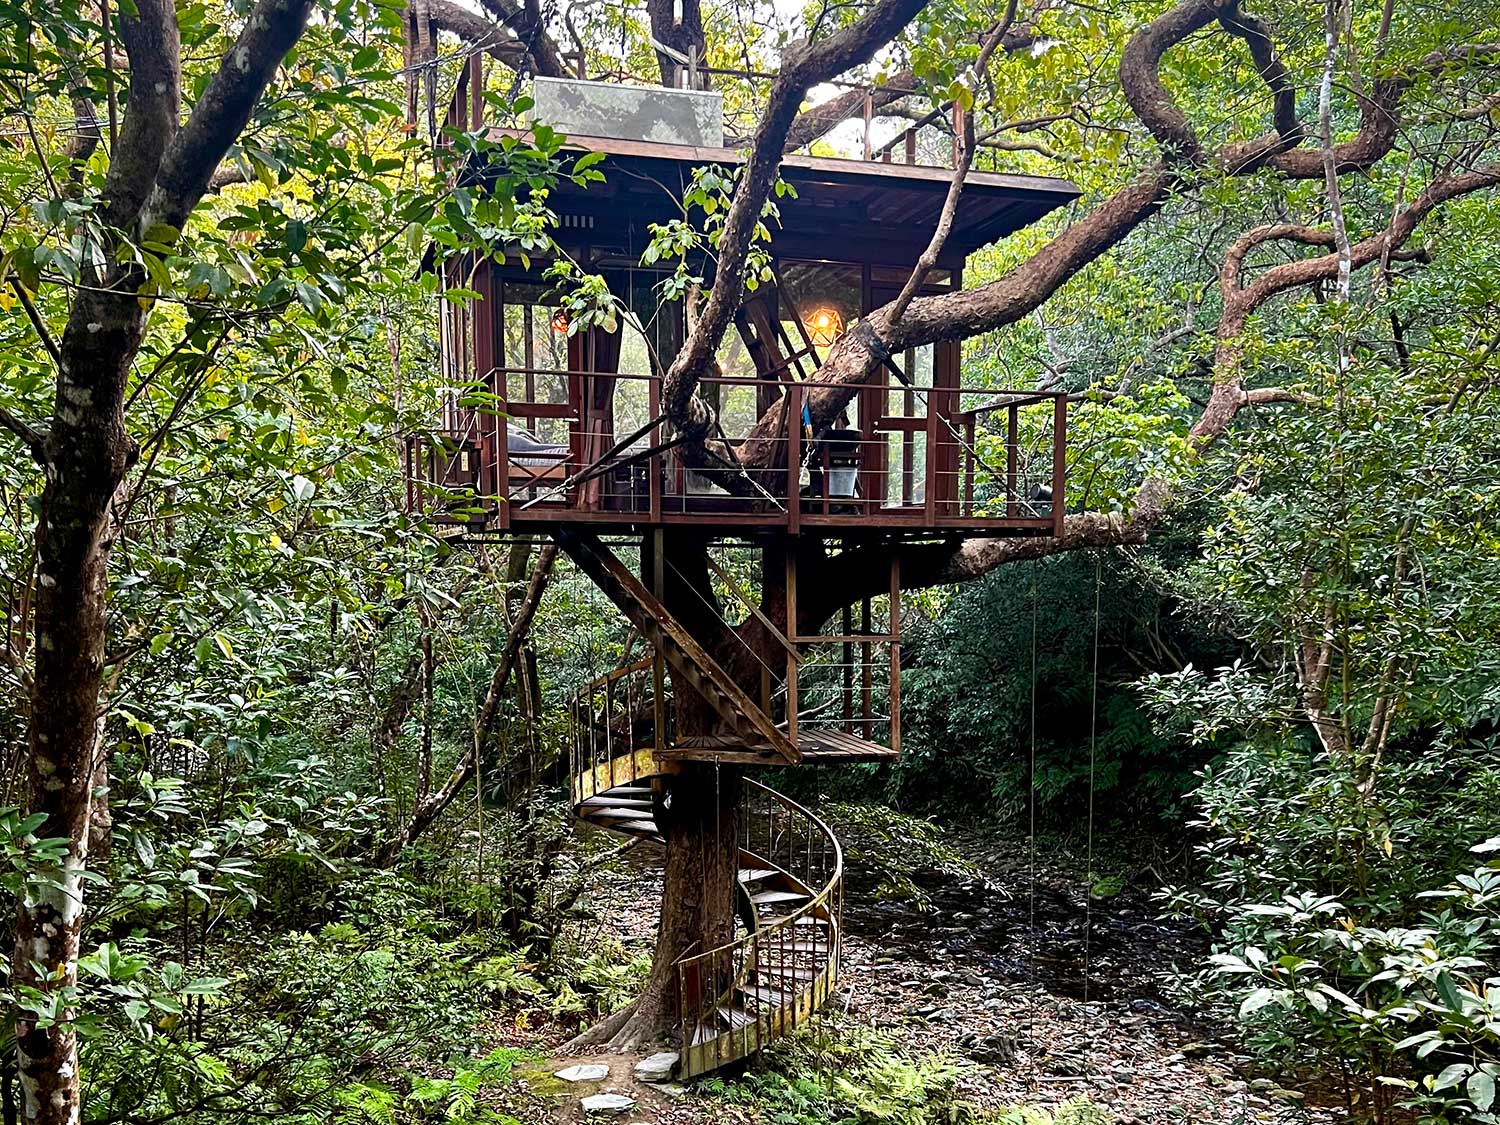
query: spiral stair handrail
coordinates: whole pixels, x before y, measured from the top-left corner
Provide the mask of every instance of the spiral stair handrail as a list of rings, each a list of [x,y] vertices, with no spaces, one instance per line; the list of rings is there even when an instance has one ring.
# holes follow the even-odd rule
[[[762,783],[746,778],[735,824],[737,839],[737,930],[735,938],[709,950],[690,951],[676,962],[680,1044],[679,1077],[693,1077],[746,1057],[800,1025],[832,995],[839,975],[844,882],[843,849],[827,824],[810,810]],[[581,687],[571,704],[570,793],[573,812],[578,818],[617,834],[664,842],[654,816],[658,781],[678,767],[656,759],[655,663],[649,658],[617,669]]]

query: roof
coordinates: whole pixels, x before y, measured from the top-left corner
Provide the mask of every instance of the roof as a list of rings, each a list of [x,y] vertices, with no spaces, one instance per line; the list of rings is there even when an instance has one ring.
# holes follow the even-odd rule
[[[868,260],[889,260],[896,264],[915,259],[935,228],[953,171],[937,167],[840,158],[788,155],[782,159],[781,176],[796,189],[797,198],[779,200],[782,220],[774,244],[813,240],[836,245],[840,253],[823,255],[847,260],[850,245],[869,246]],[[669,210],[680,215],[668,195],[688,183],[692,168],[706,164],[739,165],[745,160],[745,151],[607,137],[569,136],[569,147],[606,153],[601,167],[607,182],[581,190],[567,184],[553,194],[560,213],[591,217],[590,229],[600,230],[600,219],[618,227],[623,213],[634,222],[637,211]],[[956,259],[1032,223],[1082,194],[1076,184],[1062,178],[971,171],[965,181],[945,258]]]

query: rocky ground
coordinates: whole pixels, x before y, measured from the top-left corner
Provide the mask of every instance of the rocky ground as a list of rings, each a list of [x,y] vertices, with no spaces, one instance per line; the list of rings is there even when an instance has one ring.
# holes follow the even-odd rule
[[[985,852],[991,843],[953,840],[987,877],[931,873],[921,882],[931,901],[926,911],[873,897],[870,874],[851,863],[843,971],[834,1020],[877,1028],[916,1055],[940,1050],[972,1064],[960,1080],[962,1097],[980,1107],[1057,1104],[1086,1096],[1120,1125],[1192,1122],[1196,1125],[1318,1125],[1339,1120],[1290,1080],[1253,1073],[1247,1057],[1236,1054],[1227,1029],[1202,1023],[1167,995],[1163,971],[1200,953],[1199,939],[1158,919],[1144,891],[1130,888],[1085,910],[1082,886],[1055,872],[1010,869]],[[636,1100],[636,1107],[617,1120],[682,1125],[724,1121],[723,1106],[677,1087],[643,1085],[630,1074],[632,1060],[559,1058],[548,1070],[583,1062],[608,1065],[611,1073],[599,1080],[570,1086],[553,1082],[546,1088],[561,1120],[584,1120],[578,1101],[586,1094],[617,1093]],[[651,857],[638,850],[627,870],[602,880],[588,905],[633,951],[651,948],[660,875]]]

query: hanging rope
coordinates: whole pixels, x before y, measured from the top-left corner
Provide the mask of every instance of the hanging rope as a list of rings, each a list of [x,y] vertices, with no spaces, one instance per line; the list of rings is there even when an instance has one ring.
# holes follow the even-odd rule
[[[1097,736],[1097,710],[1100,624],[1100,595],[1102,584],[1102,556],[1096,558],[1090,724],[1089,773],[1087,823],[1085,907],[1085,920],[1083,954],[1083,1002],[1088,1004],[1090,984],[1091,912],[1093,880],[1093,849]]]
[[[1037,647],[1039,594],[1037,572],[1040,561],[1033,558],[1031,565],[1030,703],[1030,727],[1028,771],[1028,831],[1029,853],[1028,882],[1028,924],[1027,957],[1029,978],[1035,980],[1036,924],[1036,767],[1037,745]],[[1035,1040],[1036,1006],[1030,1008],[1030,1026],[1028,1030],[1028,1045]]]

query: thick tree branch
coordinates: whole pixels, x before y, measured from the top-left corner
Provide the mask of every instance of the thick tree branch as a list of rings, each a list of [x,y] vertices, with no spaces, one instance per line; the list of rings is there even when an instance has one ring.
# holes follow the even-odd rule
[[[1216,17],[1230,15],[1233,6],[1219,0],[1188,0],[1153,21],[1132,37],[1122,53],[1119,70],[1123,92],[1134,114],[1162,147],[1167,163],[1202,163],[1206,158],[1206,153],[1194,127],[1167,90],[1160,76],[1161,61],[1167,50],[1213,22]]]
[[[784,64],[773,82],[768,101],[721,233],[720,250],[714,282],[699,320],[667,372],[664,382],[664,409],[676,426],[691,434],[704,435],[713,421],[709,409],[695,394],[698,380],[709,364],[740,302],[744,284],[744,271],[754,230],[775,180],[786,138],[803,97],[812,86],[869,60],[880,46],[889,41],[925,6],[927,0],[880,0],[861,17],[818,44],[802,40],[787,47]]]
[[[180,44],[173,0],[137,0],[132,15],[128,9],[120,13],[120,36],[130,64],[127,108],[104,188],[104,218],[109,225],[122,229],[130,226],[138,215],[156,179],[163,154],[177,133],[181,99]]]
[[[545,21],[536,0],[527,0],[523,5],[507,0],[481,0],[486,11],[512,30],[529,55],[534,73],[549,77],[566,77],[570,72],[560,51],[546,30]],[[435,16],[439,4],[433,3],[432,10]]]
[[[959,154],[934,232],[898,296],[888,309],[887,316],[892,323],[899,322],[912,300],[921,290],[929,273],[936,265],[954,224],[961,192],[973,162],[977,145],[972,113],[964,113],[963,118],[963,133]],[[1004,16],[983,41],[978,58],[969,73],[970,88],[977,89],[986,82],[989,59],[1014,21],[1017,9],[1017,0],[1009,0]]]
[[[0,427],[9,431],[23,442],[39,461],[44,456],[45,437],[38,429],[17,416],[0,407]]]
[[[916,76],[908,69],[890,76],[885,83],[848,90],[802,112],[795,119],[787,134],[784,144],[784,150],[790,152],[812,143],[845,121],[862,117],[867,95],[875,113],[917,92]]]
[[[701,66],[706,62],[707,43],[699,0],[647,0],[646,6],[653,39],[660,45],[655,51],[663,85],[673,86],[680,62],[660,47],[665,47],[684,57],[696,57]]]
[[[1149,478],[1140,486],[1130,513],[1082,513],[1066,517],[1061,537],[1036,539],[975,539],[947,552],[923,548],[902,556],[903,586],[940,584],[976,578],[1008,562],[1083,549],[1140,543],[1171,507],[1171,483]],[[1237,338],[1250,314],[1277,293],[1337,277],[1339,253],[1273,266],[1248,286],[1231,290],[1218,332],[1214,387],[1207,405],[1189,430],[1195,450],[1201,452],[1224,435],[1241,408],[1274,403],[1309,403],[1309,396],[1284,388],[1243,389]],[[1471,192],[1500,186],[1499,164],[1433,182],[1381,232],[1353,244],[1350,255],[1355,269],[1370,265],[1407,240],[1422,218],[1443,202]],[[1275,226],[1258,228],[1237,240],[1226,258],[1225,274],[1236,279],[1249,248],[1277,237],[1315,245],[1332,245],[1332,233],[1309,228]]]
[[[535,72],[550,76],[560,76],[543,68],[527,45],[486,18],[450,0],[428,0],[428,10],[433,26],[439,30],[448,32],[463,40],[472,48],[481,49],[507,66],[518,68],[529,57],[532,61]],[[549,59],[557,55],[554,47]]]
[[[156,183],[142,211],[141,230],[161,224],[180,229],[208,189],[212,177],[250,119],[253,109],[282,59],[300,37],[314,0],[258,0],[238,38],[194,107],[188,121],[163,155]]]

